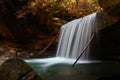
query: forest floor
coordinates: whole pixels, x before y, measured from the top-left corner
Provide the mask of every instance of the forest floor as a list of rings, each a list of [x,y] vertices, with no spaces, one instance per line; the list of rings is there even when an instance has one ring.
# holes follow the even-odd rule
[[[4,59],[14,57],[16,56],[22,58],[42,58],[46,57],[53,56],[53,54],[56,52],[52,50],[45,50],[42,54],[38,54],[41,52],[41,48],[40,44],[33,44],[35,45],[31,44],[22,44],[16,43],[12,41],[0,41],[0,59]],[[33,46],[37,46],[37,48],[35,47],[34,49]]]
[[[31,44],[27,45],[29,44],[26,45],[20,44],[10,41],[0,41],[0,65],[6,60],[10,58],[16,57],[16,56],[20,58],[41,58],[50,57],[54,55],[55,53],[55,51],[51,50],[45,50],[42,54],[38,54],[41,52],[40,47],[37,47],[37,49],[31,49],[33,46]],[[39,46],[39,44],[35,45],[38,46]],[[16,54],[17,52],[17,56]]]

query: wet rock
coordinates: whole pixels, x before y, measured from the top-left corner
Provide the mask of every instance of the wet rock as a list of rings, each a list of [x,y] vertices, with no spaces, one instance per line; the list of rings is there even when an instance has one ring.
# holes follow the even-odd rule
[[[13,59],[9,59],[4,62],[0,67],[0,80],[42,80],[42,79],[29,65],[21,59],[17,58],[11,58]]]

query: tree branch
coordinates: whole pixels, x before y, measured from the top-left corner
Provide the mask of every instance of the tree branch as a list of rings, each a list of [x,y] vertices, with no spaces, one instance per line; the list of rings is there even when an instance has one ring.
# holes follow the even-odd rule
[[[38,56],[45,52],[53,43],[57,38],[58,37],[58,33],[50,43],[49,41],[49,43],[42,51],[38,53]]]
[[[93,33],[90,39],[86,45],[83,49],[81,53],[72,66],[73,68],[77,62],[81,57],[88,47],[92,41],[94,37],[94,33]]]

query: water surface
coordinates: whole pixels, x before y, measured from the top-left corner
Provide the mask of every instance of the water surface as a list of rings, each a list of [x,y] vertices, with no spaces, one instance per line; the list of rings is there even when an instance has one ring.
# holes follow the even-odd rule
[[[93,61],[79,61],[73,68],[72,65],[75,60],[71,59],[67,59],[56,57],[55,58],[51,58],[37,59],[29,59],[25,60],[41,77],[43,77],[43,79],[48,80],[120,80],[120,63],[113,62],[109,62]]]

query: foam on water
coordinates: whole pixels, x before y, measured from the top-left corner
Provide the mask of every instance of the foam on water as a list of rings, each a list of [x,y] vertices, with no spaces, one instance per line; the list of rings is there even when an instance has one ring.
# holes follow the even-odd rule
[[[42,65],[43,67],[47,67],[57,64],[63,63],[67,64],[71,64],[72,65],[75,61],[77,59],[68,59],[60,57],[53,57],[51,58],[36,59],[33,59],[25,60],[26,62],[31,63],[44,63]],[[101,62],[99,61],[93,61],[95,60],[91,61],[87,61],[81,60],[76,63],[78,64],[83,64],[88,63],[92,63]]]

